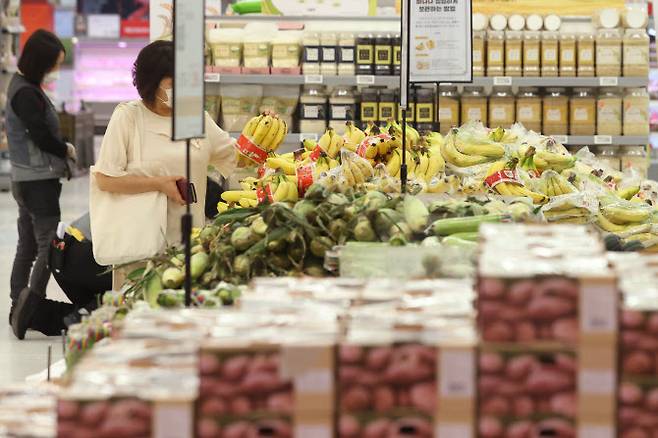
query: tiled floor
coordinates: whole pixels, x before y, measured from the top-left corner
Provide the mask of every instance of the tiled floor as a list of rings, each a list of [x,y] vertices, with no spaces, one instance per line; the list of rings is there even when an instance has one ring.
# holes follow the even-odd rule
[[[41,371],[46,367],[48,344],[53,346],[53,362],[61,358],[61,342],[59,338],[48,338],[36,332],[28,332],[25,341],[18,341],[14,336],[10,327],[7,323],[7,317],[9,310],[9,279],[15,251],[16,239],[16,224],[17,210],[15,202],[10,193],[0,192],[0,385],[21,381],[28,375]],[[72,221],[88,210],[88,180],[85,176],[64,183],[61,205],[63,221]],[[55,281],[51,280],[48,290],[49,299],[67,300]]]

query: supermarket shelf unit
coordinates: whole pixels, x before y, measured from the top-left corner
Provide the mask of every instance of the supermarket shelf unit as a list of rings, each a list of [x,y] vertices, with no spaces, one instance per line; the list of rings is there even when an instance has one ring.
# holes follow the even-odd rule
[[[25,27],[21,24],[20,10],[20,6],[16,11],[18,15],[12,16],[7,16],[9,11],[3,9],[7,6],[7,2],[0,2],[0,11],[5,18],[6,22],[0,27],[0,50],[3,54],[0,66],[0,76],[5,87],[8,85],[10,76],[14,74],[17,70],[15,63],[15,56],[18,50],[19,40],[20,35],[25,31]],[[0,191],[4,191],[9,190],[11,185],[10,172],[11,168],[10,164],[6,138],[5,119],[4,108],[0,108]],[[0,90],[0,94],[6,94],[6,88]]]

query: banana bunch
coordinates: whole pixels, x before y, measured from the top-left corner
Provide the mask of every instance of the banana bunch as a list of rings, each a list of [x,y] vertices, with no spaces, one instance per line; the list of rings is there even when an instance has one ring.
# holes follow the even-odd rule
[[[580,224],[590,223],[592,218],[592,212],[588,209],[570,202],[565,202],[561,204],[549,207],[548,205],[542,208],[541,212],[548,222]]]
[[[246,208],[258,206],[257,192],[254,190],[233,190],[231,191],[224,191],[221,196],[224,202],[220,202],[218,205],[218,211],[221,213],[229,208],[238,206]]]
[[[542,171],[549,169],[559,172],[574,167],[576,161],[575,157],[569,155],[552,152],[544,150],[536,150],[534,157],[534,163],[539,170]]]
[[[457,145],[457,131],[455,128],[445,139],[441,148],[441,153],[445,161],[446,162],[458,167],[468,167],[483,164],[493,160],[491,159],[493,158],[478,154],[466,154],[458,150]]]
[[[454,175],[448,176],[442,173],[433,177],[428,181],[427,186],[427,192],[439,194],[444,193],[455,193],[459,190],[460,186],[460,181],[458,177]]]
[[[346,121],[346,129],[345,133],[343,137],[344,141],[343,147],[351,151],[352,152],[356,152],[357,148],[366,137],[366,133],[354,125],[353,121]]]
[[[341,155],[341,164],[340,169],[346,185],[349,187],[361,187],[374,176],[374,170],[369,162],[355,154],[347,152]]]
[[[445,168],[445,163],[439,151],[426,149],[422,149],[415,153],[411,154],[413,158],[410,162],[408,173],[410,179],[415,179],[429,183],[428,182],[434,177],[444,172]]]
[[[605,199],[601,201],[600,210],[597,215],[597,223],[603,230],[614,233],[626,231],[630,228],[638,226],[646,223],[651,219],[652,211],[643,204],[627,202],[612,202]]]
[[[288,176],[278,176],[273,178],[269,185],[269,189],[272,194],[272,198],[274,202],[297,202],[299,198],[299,194],[297,186],[296,178],[292,178]]]
[[[455,147],[460,153],[471,156],[481,156],[493,159],[501,159],[505,153],[505,149],[502,144],[493,142],[491,143],[483,143],[479,144],[473,143],[468,143],[460,140],[459,136],[455,136]]]
[[[318,179],[321,174],[340,166],[339,160],[325,156],[321,156],[316,162],[314,169],[314,179]]]
[[[576,192],[576,188],[570,184],[566,178],[560,174],[552,170],[547,170],[542,175],[538,184],[538,190],[550,197],[565,195]]]
[[[408,149],[415,149],[421,141],[421,137],[419,132],[414,128],[407,124],[406,128],[406,132],[407,140],[406,145]],[[390,120],[387,125],[383,130],[391,135],[391,137],[394,137],[399,140],[400,148],[403,137],[402,127],[400,123],[394,120]]]
[[[397,149],[390,154],[386,163],[386,170],[389,175],[398,178],[400,177],[400,172],[402,160],[402,152]]]
[[[545,204],[549,199],[547,196],[530,190],[517,180],[516,182],[508,181],[501,181],[492,186],[493,190],[503,196],[514,197],[527,197],[531,198],[534,204]],[[508,161],[504,160],[500,160],[492,164],[487,171],[487,179],[491,176],[505,170],[514,171],[518,164],[518,158],[514,158]]]
[[[336,158],[344,145],[345,139],[334,131],[334,129],[330,127],[325,132],[319,139],[317,145],[331,158]]]
[[[267,114],[262,114],[251,119],[245,126],[241,134],[250,140],[256,145],[268,152],[276,151],[284,139],[288,132],[288,128],[286,122],[275,115]]]

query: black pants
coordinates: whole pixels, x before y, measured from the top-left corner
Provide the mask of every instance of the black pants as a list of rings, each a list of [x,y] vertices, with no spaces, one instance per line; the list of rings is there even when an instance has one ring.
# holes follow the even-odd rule
[[[64,327],[63,317],[74,310],[74,305],[46,299],[46,290],[50,275],[48,264],[49,251],[51,242],[55,236],[61,214],[59,204],[59,200],[61,192],[61,183],[55,179],[38,181],[20,182],[12,182],[12,193],[18,205],[18,243],[10,280],[10,293],[13,302],[17,298],[21,291],[27,287],[42,298],[29,328],[42,332],[47,335],[58,335]]]

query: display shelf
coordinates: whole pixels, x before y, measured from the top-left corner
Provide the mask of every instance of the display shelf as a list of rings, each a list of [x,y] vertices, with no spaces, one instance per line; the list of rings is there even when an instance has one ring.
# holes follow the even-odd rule
[[[206,20],[225,21],[247,21],[251,22],[254,21],[275,22],[282,21],[286,22],[297,21],[305,22],[312,21],[352,21],[350,22],[359,21],[394,22],[400,22],[401,20],[400,16],[286,16],[264,15],[210,15],[206,16]]]
[[[261,84],[294,85],[315,84],[332,86],[341,85],[354,86],[363,85],[396,87],[400,85],[400,78],[396,76],[375,76],[365,75],[358,76],[312,75],[261,75],[206,73],[206,83],[211,84],[225,83],[230,84]],[[471,85],[484,86],[504,85],[513,86],[561,87],[597,87],[601,86],[634,87],[643,87],[648,85],[648,78],[643,77],[528,77],[476,77]]]

